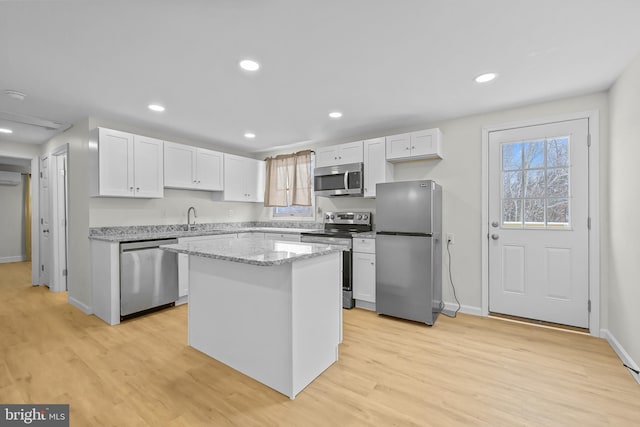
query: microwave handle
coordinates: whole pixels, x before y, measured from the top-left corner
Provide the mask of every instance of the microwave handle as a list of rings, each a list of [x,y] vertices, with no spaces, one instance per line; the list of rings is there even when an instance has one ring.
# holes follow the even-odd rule
[[[348,179],[349,173],[347,170],[344,174],[344,189],[347,190],[349,189],[348,184]]]

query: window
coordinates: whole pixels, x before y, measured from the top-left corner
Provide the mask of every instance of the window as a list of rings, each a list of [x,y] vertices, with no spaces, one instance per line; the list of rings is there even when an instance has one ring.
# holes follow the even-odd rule
[[[286,203],[287,206],[273,206],[271,214],[272,219],[312,221],[315,220],[315,198],[313,195],[313,179],[311,179],[314,167],[314,155],[307,156],[306,168],[304,162],[299,164],[304,170],[298,170],[296,164],[278,164],[280,173],[275,173],[275,179],[271,180],[276,184],[276,189],[271,189],[272,193],[279,192],[277,198],[282,204]],[[305,191],[311,204],[310,206],[292,205],[293,201],[291,187],[296,179],[293,170],[297,173],[302,172],[303,179],[298,190]],[[311,188],[302,188],[307,185]],[[288,172],[284,173],[285,169]]]
[[[502,226],[510,228],[553,229],[570,229],[570,168],[569,161],[570,139],[568,135],[549,139],[502,144]]]
[[[299,206],[277,207],[273,207],[272,217],[275,218],[287,219],[296,218],[311,220],[315,219],[314,218],[315,206]]]

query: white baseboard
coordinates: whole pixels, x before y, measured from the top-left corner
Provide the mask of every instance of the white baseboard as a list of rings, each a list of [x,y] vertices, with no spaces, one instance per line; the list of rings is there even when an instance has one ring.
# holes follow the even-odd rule
[[[0,258],[0,263],[6,263],[21,262],[26,261],[26,256],[22,255],[21,256],[1,257]]]
[[[601,336],[607,340],[611,346],[623,363],[627,365],[636,370],[640,370],[637,364],[626,351],[615,337],[610,331],[606,329],[601,329]],[[630,370],[629,369],[630,374],[634,377],[637,382],[640,383],[640,375]]]
[[[360,308],[361,308],[372,311],[376,311],[376,307],[375,303],[372,303],[356,299],[355,302],[355,307]]]
[[[482,316],[482,311],[480,307],[469,306],[465,305],[461,305],[459,312],[472,315],[478,316]],[[458,307],[458,303],[444,302],[444,310],[453,313]]]
[[[68,302],[72,305],[76,307],[88,315],[93,314],[93,311],[91,307],[81,302],[74,298],[69,296],[68,298]]]

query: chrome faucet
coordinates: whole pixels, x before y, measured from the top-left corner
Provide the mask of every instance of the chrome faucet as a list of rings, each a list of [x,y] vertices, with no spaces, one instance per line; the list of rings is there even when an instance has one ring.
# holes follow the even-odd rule
[[[187,217],[187,231],[192,231],[195,225],[195,218],[197,218],[197,213],[195,207],[192,206],[188,208]],[[190,217],[192,210],[193,212],[194,220],[192,225],[191,221],[191,217]]]

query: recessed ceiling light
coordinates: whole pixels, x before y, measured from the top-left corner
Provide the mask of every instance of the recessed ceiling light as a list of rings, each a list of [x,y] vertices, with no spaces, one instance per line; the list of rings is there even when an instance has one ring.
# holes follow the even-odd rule
[[[10,129],[4,128],[0,128],[0,133],[3,133],[10,134],[14,132]]]
[[[18,91],[12,90],[5,90],[5,94],[11,98],[17,100],[21,101],[25,99],[26,95],[23,93]]]
[[[260,64],[255,61],[247,59],[240,61],[239,66],[243,69],[249,71],[256,71],[260,68]]]
[[[165,107],[161,105],[157,104],[151,104],[147,107],[151,110],[157,112],[161,112],[165,111]]]
[[[334,119],[341,118],[343,114],[341,112],[335,111],[330,113],[329,112],[329,117]]]
[[[480,83],[485,83],[493,80],[497,77],[497,73],[484,73],[474,78],[475,82]]]
[[[256,137],[256,135],[254,133],[250,132],[246,132],[244,135],[244,137],[248,139],[252,139]]]

